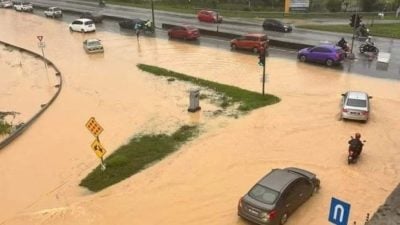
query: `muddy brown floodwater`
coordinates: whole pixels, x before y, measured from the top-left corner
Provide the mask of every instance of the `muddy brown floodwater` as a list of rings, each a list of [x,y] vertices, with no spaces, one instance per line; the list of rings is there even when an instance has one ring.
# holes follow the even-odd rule
[[[215,105],[201,101],[202,111],[194,115],[187,113],[189,85],[178,82],[169,83],[162,79],[136,69],[136,63],[151,64],[210,80],[256,91],[261,91],[260,70],[255,56],[142,36],[138,44],[136,37],[98,31],[93,34],[70,33],[66,24],[34,15],[0,9],[0,39],[38,52],[36,35],[43,35],[46,43],[46,56],[54,62],[62,72],[64,87],[58,99],[24,134],[0,152],[0,224],[72,224],[77,225],[100,224],[185,224],[200,225],[249,224],[236,216],[237,201],[254,183],[273,168],[295,166],[314,171],[321,180],[322,190],[291,216],[287,225],[318,225],[327,223],[330,200],[335,197],[351,203],[350,221],[363,221],[367,213],[373,213],[400,180],[399,136],[400,86],[398,81],[371,78],[270,56],[267,60],[269,78],[266,88],[267,92],[278,96],[283,100],[278,104],[259,109],[237,119],[227,116],[211,117]],[[180,150],[140,173],[98,193],[93,194],[77,185],[99,163],[90,147],[93,138],[83,125],[93,115],[105,129],[100,137],[109,154],[136,134],[152,132],[171,132],[182,124],[199,123],[204,131],[201,136],[185,145]],[[33,94],[37,83],[45,84],[48,78],[42,71],[25,71],[29,79],[20,76],[20,67],[8,65],[6,52],[1,50],[1,109],[33,112],[41,101],[42,94]],[[364,90],[373,96],[371,117],[367,124],[339,121],[340,94],[347,90]],[[346,165],[347,139],[356,131],[360,131],[367,142],[359,163],[351,166]],[[101,38],[105,47],[105,54],[87,55],[82,48],[82,41],[89,37]],[[27,86],[26,92],[16,93],[2,80],[8,77],[19,77],[13,80],[14,86]],[[25,107],[18,108],[11,104],[23,101]]]

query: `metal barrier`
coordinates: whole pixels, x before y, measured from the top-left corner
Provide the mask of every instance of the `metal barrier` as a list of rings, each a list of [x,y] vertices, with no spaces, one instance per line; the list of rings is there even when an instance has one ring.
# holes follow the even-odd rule
[[[46,62],[48,66],[52,66],[56,72],[56,74],[55,75],[59,77],[59,84],[55,85],[56,88],[58,88],[54,96],[45,104],[43,104],[41,110],[36,113],[32,118],[25,123],[24,123],[11,133],[7,138],[0,142],[0,150],[7,146],[10,143],[25,131],[29,126],[33,124],[33,123],[55,100],[58,96],[61,91],[62,87],[62,78],[61,74],[59,70],[51,61],[39,54],[30,50],[23,48],[4,42],[0,40],[0,44],[2,44],[6,46],[6,47],[10,46],[21,51],[27,52],[35,57],[40,58]]]

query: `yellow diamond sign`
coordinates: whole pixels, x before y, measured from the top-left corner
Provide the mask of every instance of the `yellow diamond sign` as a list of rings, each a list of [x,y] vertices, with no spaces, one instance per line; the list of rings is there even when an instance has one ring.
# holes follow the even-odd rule
[[[105,155],[106,151],[105,149],[98,140],[94,140],[94,141],[91,145],[92,148],[95,152],[98,157],[101,158]]]

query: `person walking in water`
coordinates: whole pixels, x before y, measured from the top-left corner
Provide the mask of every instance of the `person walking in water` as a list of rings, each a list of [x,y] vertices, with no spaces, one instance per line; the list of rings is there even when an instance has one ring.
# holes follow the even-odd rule
[[[136,23],[134,28],[136,33],[137,39],[139,40],[140,33],[141,29],[141,24],[140,23]]]

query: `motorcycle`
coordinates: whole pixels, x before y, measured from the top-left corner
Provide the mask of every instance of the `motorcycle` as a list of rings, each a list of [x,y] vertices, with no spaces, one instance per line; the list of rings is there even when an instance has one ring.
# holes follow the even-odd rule
[[[347,58],[347,56],[350,51],[350,47],[348,43],[346,42],[342,43],[338,42],[336,45],[339,47],[345,52],[346,56]]]
[[[362,53],[368,52],[377,54],[379,53],[379,49],[374,45],[374,42],[370,41],[366,40],[368,41],[366,41],[359,46],[359,50],[361,54]]]
[[[352,147],[350,144],[348,151],[348,164],[354,164],[356,163],[358,159],[361,154],[362,150],[362,146],[360,151],[359,154],[356,154],[356,150],[352,148]],[[363,144],[364,143],[367,141],[363,140]],[[355,139],[352,137],[351,135],[351,139]]]

